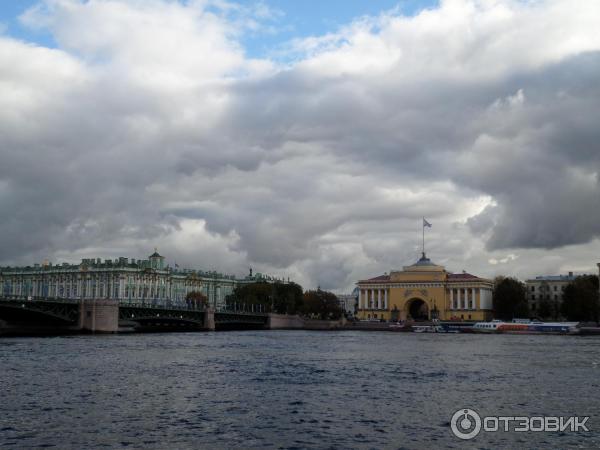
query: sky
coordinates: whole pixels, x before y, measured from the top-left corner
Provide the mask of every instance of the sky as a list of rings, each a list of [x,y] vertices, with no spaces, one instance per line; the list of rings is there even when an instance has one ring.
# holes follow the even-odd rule
[[[433,225],[426,230],[426,255],[452,272],[465,271],[487,277],[506,275],[524,279],[541,274],[596,273],[600,255],[600,126],[600,33],[600,2],[560,0],[308,1],[25,0],[0,3],[0,265],[77,262],[82,258],[144,258],[156,249],[173,265],[245,275],[249,269],[296,280],[305,287],[349,292],[357,281],[413,264],[420,256],[423,216]]]

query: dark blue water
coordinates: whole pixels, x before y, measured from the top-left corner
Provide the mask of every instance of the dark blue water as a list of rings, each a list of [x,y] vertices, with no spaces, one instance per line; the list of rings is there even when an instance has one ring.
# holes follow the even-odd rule
[[[0,447],[19,449],[41,447],[66,449],[109,448],[189,449],[202,448],[600,448],[600,339],[561,336],[463,335],[363,332],[257,331],[251,332],[203,333],[0,339]],[[590,433],[482,433],[472,441],[462,441],[453,436],[448,425],[453,412],[467,406],[484,415],[570,415],[592,416],[587,423]]]

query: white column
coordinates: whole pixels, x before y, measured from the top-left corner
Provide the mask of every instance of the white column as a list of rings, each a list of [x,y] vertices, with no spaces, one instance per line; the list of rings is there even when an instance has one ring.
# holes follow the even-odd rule
[[[365,291],[364,289],[360,289],[359,296],[359,310],[362,309],[366,309],[365,295]]]
[[[462,288],[458,288],[457,291],[457,309],[462,309]]]
[[[473,309],[478,309],[477,306],[476,298],[477,296],[478,288],[472,288],[473,305]]]
[[[377,305],[377,309],[382,309],[382,302],[381,293],[381,289],[378,289],[377,292],[378,292]]]
[[[468,289],[464,288],[462,290],[462,296],[461,294],[462,300],[462,309],[467,309],[467,290]]]
[[[455,309],[454,300],[453,292],[454,290],[452,287],[450,290],[450,308],[451,310]]]
[[[386,289],[384,289],[384,309],[387,310],[388,310],[388,290]]]
[[[373,309],[374,307],[374,300],[375,298],[374,289],[370,289],[369,300],[369,309]]]

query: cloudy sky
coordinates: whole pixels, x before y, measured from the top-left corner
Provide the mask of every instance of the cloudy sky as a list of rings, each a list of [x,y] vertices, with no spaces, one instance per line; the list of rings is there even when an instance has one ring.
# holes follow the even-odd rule
[[[0,265],[30,264],[44,260],[77,262],[81,257],[146,257],[156,247],[173,264],[244,275],[248,268],[294,278],[304,286],[349,291],[356,281],[413,263],[420,254],[422,216],[434,225],[427,232],[427,255],[453,272],[464,270],[483,276],[515,275],[523,279],[532,275],[595,271],[600,258],[600,55],[600,1],[544,0],[345,1],[99,0],[4,1],[0,6]]]

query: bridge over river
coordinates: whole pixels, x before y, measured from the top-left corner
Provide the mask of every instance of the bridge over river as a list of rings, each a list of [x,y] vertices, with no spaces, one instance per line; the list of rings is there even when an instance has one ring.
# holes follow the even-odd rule
[[[142,332],[251,329],[262,329],[271,328],[271,315],[267,313],[250,312],[235,310],[215,311],[211,309],[199,308],[163,303],[120,303],[113,300],[95,299],[21,298],[0,297],[0,334],[38,333],[101,332],[136,331]]]

